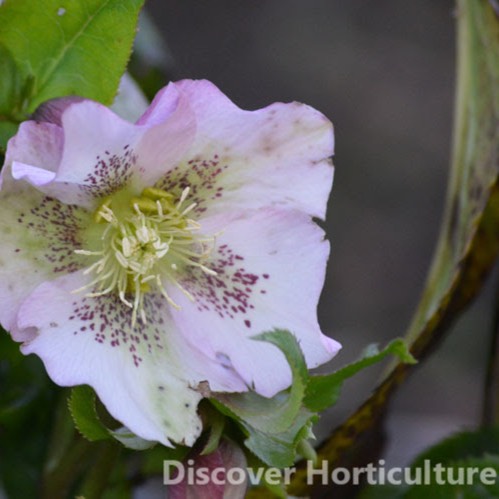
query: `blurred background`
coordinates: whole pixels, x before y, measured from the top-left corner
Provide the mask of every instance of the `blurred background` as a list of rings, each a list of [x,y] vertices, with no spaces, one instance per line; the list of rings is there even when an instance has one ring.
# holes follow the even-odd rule
[[[379,0],[372,2],[357,0],[148,0],[147,9],[169,51],[158,51],[156,58],[172,79],[206,78],[217,84],[240,108],[255,109],[277,101],[302,101],[320,110],[334,122],[336,135],[335,178],[326,225],[332,248],[326,283],[318,313],[324,331],[342,343],[344,349],[328,368],[334,369],[355,358],[368,343],[385,341],[403,335],[422,290],[439,229],[444,202],[451,141],[455,62],[453,0]],[[393,404],[388,428],[391,439],[386,454],[387,465],[403,465],[425,446],[455,431],[475,425],[480,417],[482,384],[489,333],[490,289],[458,323],[438,352],[403,387]],[[318,431],[320,438],[352,412],[374,386],[380,370],[374,368],[345,385],[342,402],[322,418]]]

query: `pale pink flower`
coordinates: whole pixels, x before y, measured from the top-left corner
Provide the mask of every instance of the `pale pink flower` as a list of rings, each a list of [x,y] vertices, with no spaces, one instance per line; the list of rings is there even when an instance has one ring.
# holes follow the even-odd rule
[[[297,338],[310,368],[326,362],[336,354],[340,345],[320,332],[315,311],[323,283],[329,246],[312,217],[323,218],[332,181],[333,136],[331,123],[320,113],[302,103],[277,104],[252,112],[241,110],[208,81],[180,81],[161,90],[149,108],[135,124],[123,120],[103,105],[85,99],[67,98],[46,103],[32,121],[22,123],[16,136],[9,141],[1,182],[0,322],[22,346],[24,354],[35,353],[42,359],[51,378],[61,386],[91,384],[111,414],[139,436],[168,445],[177,441],[191,446],[202,431],[196,407],[208,388],[212,391],[237,392],[251,389],[270,397],[291,384],[291,372],[281,352],[271,344],[250,339],[253,335],[276,328],[289,329]]]

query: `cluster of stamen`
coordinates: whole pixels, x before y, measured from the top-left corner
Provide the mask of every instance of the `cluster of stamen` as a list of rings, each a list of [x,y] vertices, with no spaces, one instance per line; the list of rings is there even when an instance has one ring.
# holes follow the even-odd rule
[[[120,216],[124,209],[114,209],[112,197],[100,205],[95,214],[95,222],[106,225],[101,237],[102,249],[92,251],[83,249],[75,250],[77,254],[98,259],[84,271],[84,275],[93,274],[94,279],[76,292],[92,289],[86,296],[95,297],[115,292],[124,304],[132,309],[132,325],[135,325],[138,315],[145,324],[146,318],[143,301],[145,293],[158,290],[171,306],[179,310],[179,305],[171,298],[165,287],[165,282],[174,283],[189,299],[193,300],[192,296],[179,282],[179,273],[187,266],[200,268],[204,272],[212,275],[217,274],[204,265],[214,247],[216,237],[205,237],[197,234],[201,226],[187,215],[196,207],[195,203],[184,206],[190,189],[186,187],[177,202],[172,194],[158,188],[146,188],[139,197],[135,197],[130,200],[124,216]]]

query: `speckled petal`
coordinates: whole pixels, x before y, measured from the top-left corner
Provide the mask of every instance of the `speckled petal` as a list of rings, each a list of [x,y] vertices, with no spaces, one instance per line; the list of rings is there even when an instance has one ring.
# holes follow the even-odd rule
[[[124,186],[130,178],[137,159],[134,148],[146,130],[142,127],[138,127],[122,119],[106,107],[89,100],[67,106],[61,118],[64,137],[64,148],[62,158],[54,181],[62,187],[57,197],[65,202],[74,202],[74,196],[67,199],[64,193],[64,184],[78,184],[82,192],[90,199],[103,197],[112,194]]]
[[[13,139],[20,145],[9,151],[7,168],[15,178],[26,180],[43,192],[66,203],[76,204],[90,208],[95,206],[95,200],[110,195],[132,182],[138,194],[142,188],[151,185],[183,157],[194,138],[196,129],[195,118],[187,100],[171,85],[160,93],[149,111],[135,124],[125,121],[103,105],[89,100],[71,103],[65,107],[60,118],[62,128],[50,123],[26,122],[23,136]],[[46,145],[38,148],[35,154],[26,154],[22,148],[28,143],[32,149],[42,139]],[[27,136],[28,131],[36,140]]]
[[[324,280],[326,262],[329,252],[329,243],[323,239],[323,231],[304,214],[288,210],[267,209],[251,213],[234,213],[232,218],[222,216],[205,220],[203,227],[208,233],[223,230],[217,241],[217,247],[207,266],[218,273],[215,277],[198,270],[182,283],[196,299],[193,303],[173,288],[170,292],[183,309],[172,316],[182,332],[194,344],[202,344],[205,353],[235,369],[247,383],[263,395],[271,396],[291,383],[289,368],[282,354],[272,345],[246,339],[259,333],[277,328],[288,329],[298,338],[309,368],[315,367],[331,359],[341,347],[338,343],[322,334],[317,322],[316,307]],[[218,391],[219,387],[213,384],[211,389]]]
[[[123,120],[103,105],[89,100],[73,102],[64,106],[60,119],[62,126],[53,123],[30,121],[23,123],[17,135],[9,141],[3,175],[4,188],[12,183],[12,177],[25,180],[42,192],[65,203],[89,207],[95,206],[95,198],[113,192],[123,185],[130,178],[132,166],[135,160],[132,147],[145,130]]]
[[[192,201],[198,203],[196,213],[221,213],[236,209],[256,209],[268,206],[292,208],[323,219],[325,213],[327,199],[332,185],[333,169],[330,159],[333,153],[334,142],[332,125],[326,117],[309,106],[295,102],[286,104],[278,103],[256,111],[245,111],[237,107],[210,82],[186,80],[174,84],[187,97],[196,115],[198,129],[195,143],[184,160],[158,183],[158,187],[175,191],[187,185],[191,186]]]
[[[77,270],[81,266],[81,262],[74,253],[74,249],[79,247],[79,228],[87,223],[89,215],[83,210],[73,205],[65,205],[54,199],[49,198],[24,182],[17,182],[8,189],[3,189],[0,193],[0,236],[1,240],[0,257],[0,322],[4,328],[10,331],[15,339],[21,340],[26,338],[16,329],[16,317],[20,304],[29,293],[41,282],[54,279],[59,275]]]
[[[228,391],[243,390],[245,386],[235,373],[230,373],[221,365],[211,361],[195,348],[189,346],[175,328],[161,297],[148,295],[144,304],[148,319],[146,326],[140,321],[131,329],[131,310],[114,295],[91,298],[72,292],[87,281],[82,272],[77,272],[48,283],[43,283],[24,301],[19,312],[18,327],[35,332],[22,348],[25,354],[34,353],[41,357],[51,378],[58,384],[64,386],[87,384],[93,387],[111,414],[138,435],[148,440],[159,441],[166,445],[176,442],[192,445],[201,432],[201,423],[196,410],[202,395],[197,389],[200,382],[210,378],[219,379]]]

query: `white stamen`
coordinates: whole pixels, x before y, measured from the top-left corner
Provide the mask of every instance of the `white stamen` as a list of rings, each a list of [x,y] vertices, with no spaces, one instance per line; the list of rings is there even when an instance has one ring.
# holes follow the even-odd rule
[[[151,209],[151,197],[146,193],[136,202],[123,209],[124,216],[113,210],[113,199],[108,199],[98,208],[96,222],[102,224],[107,221],[100,237],[102,249],[98,251],[83,249],[74,250],[77,255],[97,258],[83,271],[83,275],[93,275],[89,283],[72,293],[91,290],[86,296],[97,297],[116,292],[121,302],[132,310],[131,322],[134,327],[139,317],[144,325],[148,319],[144,306],[144,296],[150,292],[159,292],[170,306],[178,310],[182,307],[171,298],[164,285],[168,282],[174,285],[191,301],[195,301],[194,297],[179,281],[183,268],[196,267],[205,273],[213,276],[218,274],[205,265],[215,246],[215,237],[195,234],[201,227],[199,223],[185,216],[197,206],[195,202],[188,205],[185,209],[181,209],[189,194],[191,187],[185,187],[175,205],[169,202],[171,196],[165,195],[166,202],[162,199],[155,202],[156,210]],[[144,206],[146,211],[142,212],[140,206]]]
[[[183,203],[187,197],[189,193],[190,189],[190,187],[186,187],[182,192],[181,196],[176,208],[177,208],[177,211]]]

